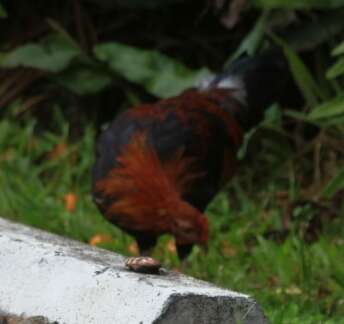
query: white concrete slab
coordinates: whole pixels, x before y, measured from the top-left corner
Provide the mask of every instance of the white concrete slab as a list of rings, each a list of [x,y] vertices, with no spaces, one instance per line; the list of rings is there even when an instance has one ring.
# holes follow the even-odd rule
[[[6,312],[31,316],[40,315],[45,316],[51,321],[56,321],[60,324],[134,324],[161,323],[186,324],[190,323],[201,324],[241,323],[252,324],[262,324],[267,322],[260,308],[254,300],[245,295],[216,287],[207,283],[177,273],[165,271],[163,275],[152,275],[133,273],[126,269],[124,265],[125,257],[22,225],[16,224],[0,218],[0,309]]]

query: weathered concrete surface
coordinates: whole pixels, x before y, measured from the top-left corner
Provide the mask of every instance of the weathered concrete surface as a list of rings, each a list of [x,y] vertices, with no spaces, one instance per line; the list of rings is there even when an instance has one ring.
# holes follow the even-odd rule
[[[133,273],[124,268],[124,257],[104,250],[95,248],[51,234],[7,221],[0,218],[0,309],[7,312],[29,316],[44,315],[51,321],[70,324],[131,324],[162,323],[185,324],[192,323],[203,324],[239,323],[264,324],[266,320],[259,306],[248,296],[227,290],[221,289],[207,283],[179,274],[165,271],[163,275],[149,275]]]

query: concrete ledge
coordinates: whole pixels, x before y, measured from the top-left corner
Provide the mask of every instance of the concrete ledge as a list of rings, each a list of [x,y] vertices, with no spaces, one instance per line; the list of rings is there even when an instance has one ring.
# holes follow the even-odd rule
[[[268,322],[256,302],[246,295],[218,288],[207,283],[176,273],[165,271],[163,275],[152,275],[133,273],[124,267],[125,258],[116,254],[25,226],[13,223],[0,218],[0,310],[19,315],[23,313],[27,316],[45,316],[51,321],[69,324],[132,324],[161,323],[186,324],[191,323],[203,324],[239,323],[262,324]]]

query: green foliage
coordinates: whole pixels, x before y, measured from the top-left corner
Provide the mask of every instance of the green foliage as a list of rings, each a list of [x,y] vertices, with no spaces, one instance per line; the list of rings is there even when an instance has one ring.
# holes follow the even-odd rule
[[[329,70],[327,74],[327,77],[331,79],[335,78],[343,74],[344,74],[344,58],[340,58]]]
[[[184,0],[166,0],[162,1],[158,0],[99,0],[88,0],[95,3],[97,5],[106,8],[121,7],[133,9],[143,9],[147,10],[147,9],[151,10],[168,7],[167,6],[182,2]]]
[[[69,131],[66,125],[60,125],[60,130],[56,133],[47,132],[38,137],[35,134],[35,122],[29,121],[23,128],[7,120],[3,120],[0,124],[0,149],[1,153],[0,164],[0,182],[3,188],[0,196],[1,214],[21,222],[75,238],[79,240],[86,240],[94,234],[99,232],[114,233],[96,211],[89,194],[90,166],[93,157],[94,141],[94,131],[87,126],[82,140],[77,145],[69,145],[61,152],[56,151],[56,156],[52,153],[57,146],[67,142]],[[78,209],[72,218],[64,205],[64,196],[72,191],[78,197],[84,197],[77,202]],[[76,152],[84,153],[77,156],[77,164],[73,164],[72,159]],[[37,158],[44,161],[38,166],[34,165]]]
[[[341,190],[344,190],[344,167],[340,169],[339,169],[335,176],[328,182],[321,192],[321,195],[326,198],[332,198],[334,195],[335,194]]]
[[[15,220],[86,242],[100,234],[110,236],[110,241],[98,245],[125,254],[130,254],[132,239],[104,220],[96,209],[90,197],[90,173],[94,155],[95,127],[100,127],[92,116],[103,117],[104,107],[110,110],[112,118],[118,110],[140,102],[151,95],[163,98],[178,94],[210,73],[207,66],[220,69],[226,58],[234,59],[246,53],[252,55],[275,44],[283,49],[306,104],[295,112],[273,104],[267,111],[265,120],[245,136],[245,142],[239,153],[240,171],[229,186],[215,200],[207,210],[211,225],[211,238],[208,252],[195,248],[186,266],[179,263],[177,256],[168,246],[172,237],[162,237],[154,253],[167,267],[179,267],[183,272],[229,288],[252,294],[262,305],[272,323],[341,323],[344,315],[342,306],[344,286],[343,221],[344,206],[340,195],[344,188],[343,152],[344,112],[343,54],[344,0],[256,0],[246,3],[245,11],[233,13],[241,19],[231,31],[224,29],[216,15],[228,11],[226,7],[218,10],[221,1],[209,1],[210,10],[197,2],[174,0],[136,0],[94,1],[80,1],[81,6],[72,13],[69,7],[50,8],[38,1],[27,6],[7,6],[8,1],[0,3],[0,31],[0,114],[0,215]],[[37,96],[50,98],[41,105],[33,106]],[[181,19],[168,26],[168,13]],[[151,33],[141,38],[142,26],[149,26]],[[25,74],[36,70],[43,76],[39,79]],[[66,199],[70,196],[75,198],[75,207],[69,207]],[[316,232],[317,238],[307,242],[307,235]],[[283,237],[286,221],[290,235]],[[37,13],[45,15],[41,22],[36,20]],[[182,26],[183,17],[189,17],[187,25]],[[304,61],[304,49],[311,50]],[[111,86],[110,94],[103,90]],[[315,225],[320,218],[322,226]],[[277,238],[268,236],[272,231]],[[283,127],[286,122],[293,127]],[[86,115],[90,109],[94,115]]]
[[[0,2],[0,19],[5,18],[7,18],[7,13],[2,4]]]
[[[343,42],[335,48],[332,53],[333,56],[341,56],[337,61],[327,72],[327,76],[329,79],[333,79],[338,77],[344,74],[344,42]]]
[[[68,38],[60,34],[49,36],[39,44],[26,44],[7,53],[1,53],[0,60],[0,67],[7,68],[28,67],[55,73],[60,72],[60,74],[54,76],[54,80],[78,95],[98,93],[112,82],[111,72],[100,66],[94,58],[88,57]],[[94,49],[95,57],[101,61],[107,63],[115,76],[119,76],[142,86],[150,93],[158,97],[167,97],[179,94],[184,90],[193,86],[200,80],[209,75],[209,71],[205,68],[195,71],[188,68],[179,62],[156,51],[139,49],[122,44],[112,42],[96,45]],[[76,63],[71,66],[73,59]]]
[[[153,9],[175,3],[181,2],[183,0],[165,0],[163,3],[159,0],[117,0],[119,5],[135,8],[152,9]]]
[[[55,78],[58,83],[67,88],[74,93],[78,95],[84,95],[89,94],[98,93],[109,85],[112,81],[112,77],[109,72],[103,69],[99,65],[95,64],[89,64],[85,65],[75,66],[62,73]]]
[[[266,31],[268,20],[270,16],[268,11],[264,11],[261,15],[257,20],[253,28],[246,36],[241,42],[238,48],[235,52],[230,58],[230,60],[225,64],[228,65],[235,59],[239,57],[244,54],[253,55],[257,50],[261,42]]]
[[[335,56],[339,55],[344,54],[344,41],[336,47],[334,49],[332,52],[333,55]]]
[[[276,8],[293,9],[332,9],[339,8],[344,6],[344,0],[253,0],[254,5],[259,6],[257,7],[276,9]]]
[[[208,69],[201,69],[195,72],[176,61],[156,51],[137,49],[123,44],[111,42],[111,43],[97,45],[94,49],[95,55],[98,59],[109,64],[112,71],[132,82],[140,84],[150,93],[159,97],[168,97],[179,94],[183,90],[191,87],[197,82],[209,74]]]
[[[319,100],[325,97],[320,88],[317,84],[309,70],[297,54],[294,49],[290,46],[284,41],[280,39],[274,37],[276,42],[280,44],[284,51],[286,58],[288,59],[289,65],[295,80],[309,106],[313,106],[319,103]]]
[[[313,121],[317,121],[327,119],[332,119],[331,122],[336,123],[338,122],[338,117],[344,117],[344,92],[343,94],[338,96],[331,100],[327,101],[323,104],[312,109],[308,116],[309,120]],[[339,118],[339,122],[341,122],[342,123]]]
[[[328,99],[324,92],[317,83],[309,70],[294,50],[283,41],[275,38],[276,42],[282,45],[283,48],[295,80],[297,83],[305,99],[310,107],[312,107],[311,111],[307,114],[296,112],[287,112],[292,116],[298,119],[312,123],[320,124],[326,127],[336,125],[341,127],[344,126],[344,92],[341,88],[338,95],[332,98]],[[340,61],[327,71],[327,75],[329,78],[333,78],[333,72],[339,65]],[[341,44],[333,50],[333,55],[340,55],[343,51],[343,44]],[[334,75],[339,77],[340,73]]]
[[[264,238],[266,230],[277,224],[281,214],[281,209],[277,203],[274,193],[286,187],[277,180],[270,180],[268,185],[256,192],[251,192],[243,187],[245,177],[240,176],[234,181],[230,188],[232,192],[230,201],[226,192],[221,193],[209,207],[207,211],[211,226],[211,237],[208,252],[195,248],[186,265],[180,264],[175,254],[169,252],[166,245],[172,237],[164,236],[153,254],[169,267],[178,267],[185,273],[202,279],[209,280],[219,285],[251,294],[260,302],[272,323],[339,323],[344,315],[341,306],[344,286],[342,265],[344,261],[344,249],[341,249],[344,225],[341,218],[327,224],[319,240],[311,244],[306,244],[296,230],[282,244]],[[0,192],[0,214],[15,220],[89,243],[96,234],[110,235],[112,241],[99,245],[124,254],[130,254],[129,249],[132,239],[105,221],[96,209],[90,198],[90,169],[93,162],[95,133],[92,127],[85,125],[84,132],[77,143],[72,142],[68,125],[59,115],[57,106],[53,113],[57,128],[55,132],[37,132],[35,119],[28,119],[23,127],[8,118],[0,121],[0,182],[3,188]],[[64,198],[67,193],[73,193],[77,198],[75,211],[68,211]],[[312,211],[304,207],[297,210],[299,218],[306,213],[309,217]],[[267,124],[276,119],[276,109],[272,109]],[[334,190],[330,188],[324,194],[333,194]],[[62,144],[63,150],[56,150]],[[341,188],[343,184],[341,170]],[[333,184],[328,187],[339,187]]]
[[[28,67],[53,72],[60,72],[68,67],[73,59],[80,55],[80,49],[64,38],[59,35],[51,35],[38,44],[27,44],[19,47],[7,53],[2,53],[0,62],[0,66],[4,68]]]

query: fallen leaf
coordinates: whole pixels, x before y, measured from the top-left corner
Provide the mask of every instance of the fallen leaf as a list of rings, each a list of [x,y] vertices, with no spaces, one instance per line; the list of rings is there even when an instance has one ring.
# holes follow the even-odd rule
[[[281,287],[277,287],[279,288],[276,288],[275,293],[278,295],[282,294],[283,291]]]
[[[174,240],[169,240],[166,245],[167,250],[172,254],[176,254],[176,245]]]
[[[295,285],[291,285],[291,286],[285,289],[285,293],[289,295],[298,295],[302,294],[302,290],[297,286]]]
[[[78,160],[78,153],[75,149],[71,152],[70,161],[72,164],[76,164]]]
[[[289,196],[289,195],[288,191],[282,190],[276,192],[276,196],[277,200],[282,201],[280,202],[287,200],[288,200]]]
[[[228,257],[233,257],[237,255],[237,249],[236,249],[226,240],[225,239],[222,243],[222,252],[223,256]]]
[[[335,245],[341,246],[344,245],[344,239],[336,237],[337,238],[333,238],[332,241]]]
[[[320,300],[322,300],[331,294],[331,290],[327,287],[321,286],[318,288],[317,294],[317,298]]]
[[[132,255],[137,256],[140,254],[138,246],[136,242],[132,242],[134,243],[129,244],[127,250],[128,248],[128,252]]]
[[[0,161],[10,161],[14,159],[15,157],[15,151],[13,149],[9,149],[5,151],[0,154]]]
[[[277,286],[279,282],[279,278],[276,276],[272,276],[268,278],[268,282],[270,287],[272,287]]]
[[[106,234],[96,234],[89,240],[89,244],[93,246],[95,246],[101,243],[108,243],[112,241],[112,237],[110,235]]]
[[[67,148],[68,150],[67,144],[64,142],[60,142],[48,153],[47,158],[50,160],[54,160],[59,158],[67,153]]]
[[[77,202],[78,198],[76,194],[72,193],[68,193],[63,197],[65,208],[65,209],[71,213],[75,212]]]

